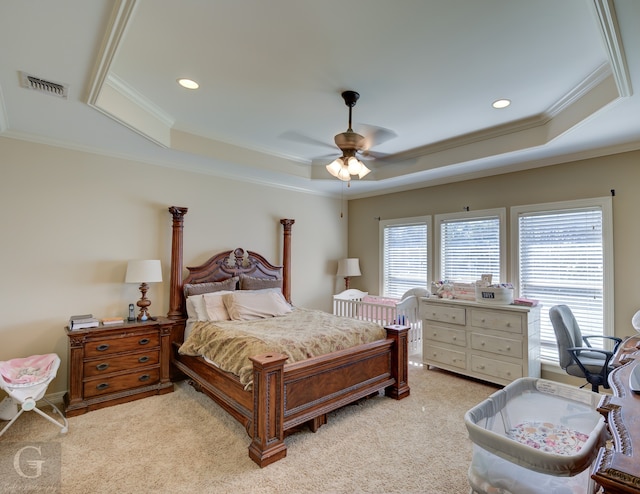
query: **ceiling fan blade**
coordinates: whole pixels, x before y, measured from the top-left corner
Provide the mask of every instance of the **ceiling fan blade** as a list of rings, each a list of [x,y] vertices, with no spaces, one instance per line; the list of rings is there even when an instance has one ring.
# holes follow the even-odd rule
[[[384,153],[373,151],[369,149],[364,149],[359,153],[363,156],[361,157],[372,160],[383,161],[388,157],[391,156],[387,153]]]
[[[359,127],[363,128],[363,134],[365,138],[365,144],[362,148],[368,150],[371,148],[382,144],[397,137],[397,134],[392,130],[381,127],[365,124],[360,124]]]
[[[328,143],[305,135],[295,131],[286,131],[279,136],[280,138],[296,142],[315,146],[320,147],[334,149],[335,151],[335,146]]]

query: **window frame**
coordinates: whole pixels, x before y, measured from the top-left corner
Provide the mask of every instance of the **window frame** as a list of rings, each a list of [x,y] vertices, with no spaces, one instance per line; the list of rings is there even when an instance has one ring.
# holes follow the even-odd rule
[[[433,271],[433,256],[432,252],[433,238],[433,219],[432,215],[424,215],[411,217],[382,220],[379,221],[379,282],[378,293],[382,296],[386,296],[384,292],[385,260],[385,246],[384,238],[385,228],[392,226],[396,226],[425,224],[427,229],[427,237],[426,241],[427,255],[427,276],[425,288],[429,288],[433,278],[430,276]]]
[[[603,282],[603,336],[614,336],[614,279],[613,222],[612,201],[611,197],[594,198],[573,200],[517,206],[510,207],[510,244],[511,270],[516,296],[520,296],[519,290],[520,284],[520,229],[519,219],[522,214],[534,213],[567,212],[574,210],[601,208],[602,216]],[[542,363],[559,367],[559,362],[542,358]],[[612,348],[606,343],[605,348]]]
[[[500,250],[499,257],[499,262],[500,280],[507,280],[507,274],[506,270],[507,262],[507,250],[506,215],[507,207],[496,208],[473,211],[467,211],[441,214],[435,215],[433,234],[435,246],[433,251],[435,255],[433,256],[434,261],[433,279],[438,280],[442,279],[442,264],[441,250],[442,246],[441,231],[441,223],[453,220],[457,221],[486,219],[491,218],[498,217],[499,223],[499,246]],[[437,254],[437,261],[434,260]]]

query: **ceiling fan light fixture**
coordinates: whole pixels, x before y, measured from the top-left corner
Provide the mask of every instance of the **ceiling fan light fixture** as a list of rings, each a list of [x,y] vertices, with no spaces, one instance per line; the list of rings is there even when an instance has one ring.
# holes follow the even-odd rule
[[[351,175],[348,170],[348,166],[342,166],[342,167],[338,173],[337,178],[338,178],[343,181],[348,182],[351,180]]]
[[[361,164],[361,169],[359,173],[358,174],[359,179],[365,178],[364,177],[368,174],[369,174],[371,170],[366,167],[362,162]]]
[[[339,178],[339,174],[343,167],[343,162],[341,158],[338,158],[331,163],[327,165],[326,166],[327,171],[333,176],[337,178]]]
[[[361,171],[364,166],[364,164],[355,157],[353,156],[352,156],[347,159],[347,165],[348,171],[350,175],[359,175]]]

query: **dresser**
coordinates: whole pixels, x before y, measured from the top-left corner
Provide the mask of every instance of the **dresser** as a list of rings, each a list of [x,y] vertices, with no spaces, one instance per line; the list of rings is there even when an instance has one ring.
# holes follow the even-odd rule
[[[423,351],[422,360],[425,365],[436,367],[501,385],[505,385],[520,377],[540,377],[540,308],[509,305],[497,305],[469,301],[432,298],[421,298],[419,311],[423,324]]]
[[[169,378],[170,336],[174,321],[164,318],[159,318],[155,321],[137,322],[79,330],[66,329],[69,345],[69,391],[64,395],[65,412],[67,417],[79,415],[89,411],[138,399],[157,394],[164,394],[174,390]]]

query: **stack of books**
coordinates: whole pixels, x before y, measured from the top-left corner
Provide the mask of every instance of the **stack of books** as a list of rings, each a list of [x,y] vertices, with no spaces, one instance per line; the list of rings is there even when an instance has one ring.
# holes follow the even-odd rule
[[[92,314],[86,314],[82,315],[75,315],[70,317],[69,324],[69,330],[75,330],[91,328],[99,326],[99,319],[94,318]]]
[[[518,305],[523,306],[534,307],[538,305],[539,305],[539,301],[534,299],[521,298],[517,298],[513,300],[513,305]]]

